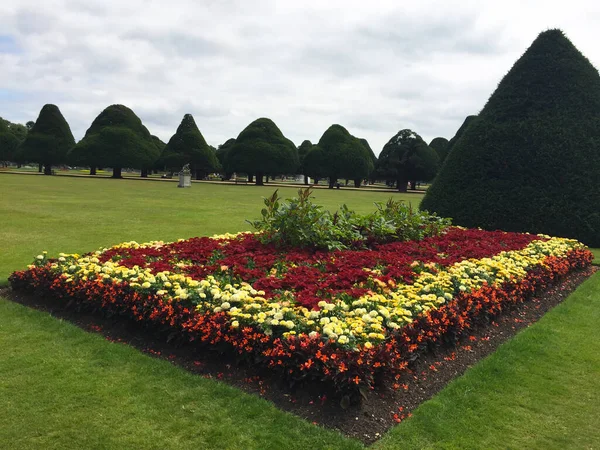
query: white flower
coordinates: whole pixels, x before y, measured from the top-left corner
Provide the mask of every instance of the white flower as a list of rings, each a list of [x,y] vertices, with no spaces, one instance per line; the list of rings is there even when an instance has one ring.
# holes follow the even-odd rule
[[[224,302],[221,304],[221,308],[224,310],[228,310],[231,306],[229,302]]]

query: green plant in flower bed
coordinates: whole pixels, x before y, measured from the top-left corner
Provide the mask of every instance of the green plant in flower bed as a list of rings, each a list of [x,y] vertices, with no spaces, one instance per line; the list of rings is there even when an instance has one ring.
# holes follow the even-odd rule
[[[297,197],[281,201],[277,190],[269,197],[264,199],[265,208],[261,211],[261,220],[249,221],[261,234],[261,242],[274,243],[279,246],[296,247],[311,247],[330,250],[337,250],[364,246],[368,243],[413,240],[420,240],[426,237],[439,235],[452,221],[424,212],[413,210],[411,206],[390,198],[385,204],[375,203],[377,209],[373,214],[359,215],[348,209],[345,204],[334,214],[311,202],[311,189],[300,189]]]
[[[250,233],[147,244],[125,243],[82,256],[61,254],[57,259],[48,259],[46,254],[39,255],[28,270],[11,274],[10,281],[14,289],[31,290],[131,318],[160,329],[167,328],[184,338],[212,347],[221,346],[279,373],[293,383],[303,380],[319,380],[334,386],[338,391],[355,395],[363,388],[372,388],[377,380],[398,378],[410,361],[432,346],[448,342],[480,323],[484,323],[507,307],[523,301],[556,279],[590,263],[592,254],[577,241],[524,234],[448,228],[442,234],[415,241],[373,244],[372,248],[329,251],[310,248],[279,248],[273,244],[261,242],[261,236]]]

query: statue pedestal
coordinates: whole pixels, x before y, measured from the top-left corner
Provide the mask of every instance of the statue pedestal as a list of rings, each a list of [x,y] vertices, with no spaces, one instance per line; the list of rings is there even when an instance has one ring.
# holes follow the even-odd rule
[[[183,174],[179,173],[179,179],[178,188],[192,187],[191,186],[191,174]]]

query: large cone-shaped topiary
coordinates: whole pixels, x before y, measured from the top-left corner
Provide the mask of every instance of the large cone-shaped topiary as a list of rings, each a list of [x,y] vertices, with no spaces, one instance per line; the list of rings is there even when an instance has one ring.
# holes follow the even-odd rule
[[[75,144],[74,138],[68,124],[57,106],[52,104],[45,104],[41,110],[38,118],[17,151],[17,159],[21,161],[29,161],[38,163],[44,165],[44,174],[51,175],[51,166],[65,162],[67,154]]]
[[[470,115],[465,118],[463,123],[457,131],[455,135],[449,140],[445,150],[446,155],[444,156],[444,160],[448,153],[450,153],[456,144],[462,136],[471,123],[477,118],[477,115]]]
[[[245,173],[249,175],[256,175],[256,185],[263,185],[263,175],[291,174],[297,170],[299,163],[297,149],[293,142],[285,137],[273,121],[267,118],[259,118],[247,126],[239,135],[229,150],[226,159],[226,166],[232,171]]]
[[[421,208],[452,218],[457,225],[539,233],[576,238],[591,246],[600,247],[600,74],[558,29],[542,32],[503,79],[477,118],[473,120],[449,154],[440,172],[421,203]]]
[[[215,152],[209,147],[197,126],[191,114],[185,114],[180,125],[165,147],[161,158],[168,167],[174,169],[179,169],[186,164],[190,164],[192,172],[197,179],[203,179],[207,174],[216,170],[219,165]]]
[[[148,130],[134,112],[124,105],[111,105],[101,112],[93,122],[83,138],[69,154],[69,159],[73,164],[90,166],[91,172],[95,173],[95,167],[113,167],[113,178],[121,178],[121,168],[135,168],[145,170],[151,169],[161,153]]]

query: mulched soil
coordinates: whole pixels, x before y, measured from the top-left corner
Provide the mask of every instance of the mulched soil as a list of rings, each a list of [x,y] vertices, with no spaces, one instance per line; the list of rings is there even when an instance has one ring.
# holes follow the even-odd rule
[[[87,331],[102,334],[107,340],[127,344],[155,357],[167,360],[173,364],[204,377],[223,381],[244,391],[265,398],[279,408],[290,412],[315,424],[339,431],[343,434],[369,444],[380,438],[388,429],[410,415],[418,405],[432,397],[453,379],[461,375],[470,367],[494,351],[501,344],[542,317],[545,313],[561,302],[599,268],[591,267],[572,275],[536,297],[497,318],[487,327],[473,330],[471,334],[463,337],[454,348],[439,348],[414,362],[411,369],[399,383],[401,387],[397,390],[381,387],[370,392],[360,405],[341,406],[342,402],[332,394],[322,393],[322,387],[311,385],[292,389],[282,385],[281,381],[264,370],[236,362],[234,358],[199,350],[191,344],[169,343],[134,322],[115,317],[108,318],[86,311],[77,311],[70,305],[5,289],[0,294],[15,302],[49,313],[55,317],[67,320]]]

